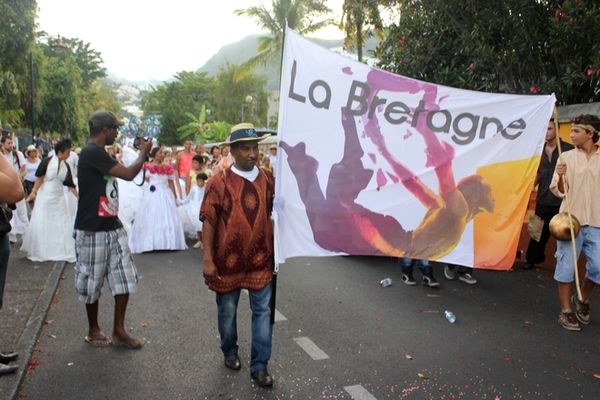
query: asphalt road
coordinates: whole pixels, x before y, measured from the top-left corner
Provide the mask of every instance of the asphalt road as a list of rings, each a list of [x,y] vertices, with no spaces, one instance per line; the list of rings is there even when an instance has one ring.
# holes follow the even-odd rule
[[[592,300],[592,324],[579,333],[565,331],[556,322],[558,307],[555,286],[548,272],[533,271],[499,272],[476,271],[480,282],[474,286],[444,280],[441,269],[435,269],[442,288],[410,287],[400,284],[401,271],[393,259],[360,257],[296,258],[281,266],[272,359],[269,368],[276,381],[273,390],[256,387],[249,377],[249,309],[246,295],[242,295],[238,322],[242,371],[232,373],[223,366],[217,338],[215,295],[206,289],[201,278],[201,252],[195,249],[179,252],[161,252],[135,256],[142,277],[137,294],[131,296],[127,322],[134,334],[145,338],[148,344],[139,352],[120,348],[94,349],[82,341],[87,328],[84,309],[73,292],[73,268],[66,269],[18,399],[360,399],[600,399],[600,380],[592,376],[600,373],[600,304],[598,292]],[[106,287],[99,307],[103,330],[111,333],[113,302]],[[447,308],[457,315],[457,323],[449,324],[442,314]],[[380,289],[378,281],[390,276],[395,284]]]

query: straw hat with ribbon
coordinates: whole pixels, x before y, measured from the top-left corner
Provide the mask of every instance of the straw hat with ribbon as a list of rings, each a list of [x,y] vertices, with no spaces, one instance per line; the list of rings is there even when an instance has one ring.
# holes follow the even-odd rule
[[[246,141],[260,141],[271,135],[269,134],[263,134],[259,136],[254,127],[252,123],[241,123],[236,125],[231,128],[230,135],[227,140],[222,144],[230,145],[234,143]]]

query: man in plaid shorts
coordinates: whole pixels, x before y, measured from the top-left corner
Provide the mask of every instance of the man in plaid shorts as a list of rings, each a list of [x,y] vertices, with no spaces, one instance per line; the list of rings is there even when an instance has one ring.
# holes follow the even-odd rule
[[[77,259],[75,269],[75,286],[80,300],[85,302],[89,328],[85,341],[95,347],[107,347],[113,344],[132,349],[140,349],[143,345],[142,341],[129,335],[124,325],[124,321],[129,294],[134,292],[137,281],[137,272],[127,242],[127,235],[118,217],[118,187],[116,178],[131,181],[141,169],[152,145],[150,140],[141,140],[139,147],[140,153],[136,161],[127,168],[109,156],[104,147],[113,144],[118,134],[118,129],[122,124],[113,113],[101,110],[93,113],[89,119],[90,136],[87,144],[81,151],[78,165],[79,197],[75,226],[75,235]],[[99,296],[106,277],[115,300],[114,323],[112,339],[103,334],[98,323]]]

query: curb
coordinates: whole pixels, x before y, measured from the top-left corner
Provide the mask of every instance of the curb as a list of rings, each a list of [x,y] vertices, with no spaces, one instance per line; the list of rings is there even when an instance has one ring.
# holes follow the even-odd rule
[[[16,373],[16,379],[13,379],[12,386],[8,393],[8,399],[13,400],[17,398],[18,390],[27,372],[29,362],[31,358],[44,323],[49,308],[61,279],[66,264],[63,260],[54,263],[45,285],[35,305],[30,317],[20,338],[16,350],[19,354],[19,367]]]

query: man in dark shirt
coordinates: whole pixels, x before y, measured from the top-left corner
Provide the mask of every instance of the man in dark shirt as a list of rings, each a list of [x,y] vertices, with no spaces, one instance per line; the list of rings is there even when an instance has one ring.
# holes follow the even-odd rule
[[[134,163],[126,167],[110,157],[104,147],[113,144],[118,133],[118,129],[122,124],[113,113],[106,111],[95,111],[88,120],[90,136],[87,144],[80,153],[78,173],[80,191],[75,226],[75,236],[77,256],[75,280],[75,286],[80,300],[85,302],[89,328],[85,341],[95,347],[107,347],[113,344],[137,350],[143,346],[142,341],[130,336],[124,326],[124,320],[129,294],[133,292],[137,283],[137,272],[127,242],[127,235],[118,217],[118,187],[116,177],[130,181],[135,177],[142,167],[152,145],[150,141],[144,140],[140,141],[140,154]],[[115,299],[115,310],[112,340],[103,334],[98,323],[98,301],[105,278],[108,279],[110,289]]]
[[[557,139],[557,134],[555,130],[554,120],[552,119],[548,124],[544,148],[542,154],[536,180],[538,185],[536,200],[536,205],[535,214],[541,218],[544,222],[542,233],[539,242],[531,238],[526,253],[526,264],[522,267],[525,269],[533,269],[535,265],[545,261],[545,248],[550,236],[549,227],[549,223],[553,216],[557,214],[561,203],[561,199],[557,198],[549,189],[552,178],[558,158]],[[562,151],[572,150],[573,146],[559,139]]]

